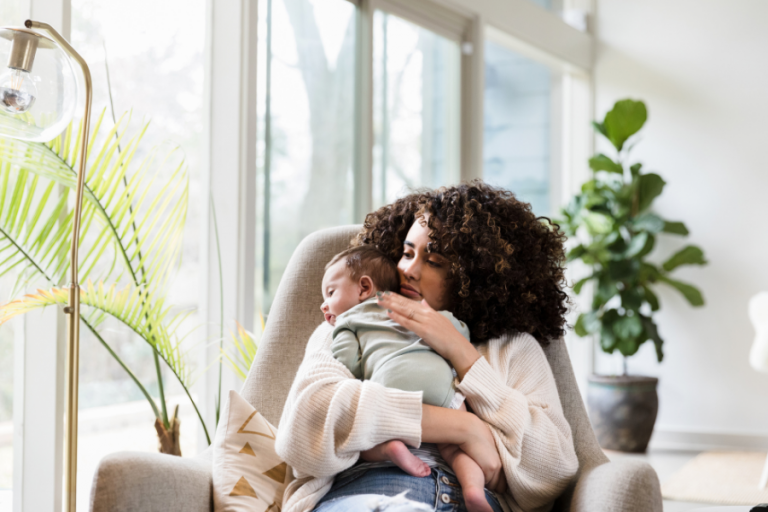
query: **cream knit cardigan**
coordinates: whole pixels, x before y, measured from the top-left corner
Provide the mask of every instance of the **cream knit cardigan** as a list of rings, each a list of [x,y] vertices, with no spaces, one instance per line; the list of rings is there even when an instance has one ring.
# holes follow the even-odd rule
[[[324,322],[313,333],[307,345],[305,356],[287,397],[279,426],[275,447],[278,454],[292,467],[295,479],[286,487],[282,511],[287,512],[309,512],[330,489],[335,475],[354,464],[362,451],[388,440],[398,439],[416,448],[421,444],[422,392],[409,392],[384,387],[374,382],[357,380],[331,353],[332,327]],[[570,427],[564,416],[552,372],[545,355],[537,341],[528,333],[499,337],[477,346],[482,356],[469,370],[457,387],[465,396],[475,414],[490,426],[506,475],[508,491],[500,496],[503,508],[515,512],[550,511],[554,501],[570,482],[578,468]]]

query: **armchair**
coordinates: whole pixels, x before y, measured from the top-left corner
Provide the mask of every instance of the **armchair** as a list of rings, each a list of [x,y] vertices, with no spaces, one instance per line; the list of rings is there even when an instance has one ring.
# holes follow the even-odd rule
[[[278,289],[255,361],[240,394],[272,423],[277,425],[289,390],[304,354],[305,345],[314,329],[323,319],[319,306],[322,301],[320,287],[325,264],[335,254],[345,248],[360,226],[346,226],[318,231],[305,238],[293,254]],[[571,426],[580,467],[578,476],[570,487],[557,501],[553,510],[565,512],[662,512],[662,500],[658,478],[654,470],[645,462],[629,461],[609,462],[601,450],[590,425],[563,340],[556,340],[545,350],[556,380],[565,415]],[[211,471],[211,449],[193,458],[183,458],[160,454],[136,453],[115,453],[103,459],[94,477],[91,499],[91,510],[95,512],[112,511],[159,511],[212,512]]]

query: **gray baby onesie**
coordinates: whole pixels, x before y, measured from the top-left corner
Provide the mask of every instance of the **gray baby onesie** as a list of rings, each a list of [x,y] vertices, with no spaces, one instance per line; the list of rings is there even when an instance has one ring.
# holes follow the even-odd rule
[[[374,381],[388,387],[409,391],[423,391],[423,403],[449,408],[455,393],[453,370],[448,362],[413,333],[389,318],[385,309],[378,305],[375,296],[355,306],[337,317],[331,349],[335,358],[344,364],[357,379]],[[465,323],[458,320],[449,311],[440,311],[465,338],[469,339],[469,331]]]

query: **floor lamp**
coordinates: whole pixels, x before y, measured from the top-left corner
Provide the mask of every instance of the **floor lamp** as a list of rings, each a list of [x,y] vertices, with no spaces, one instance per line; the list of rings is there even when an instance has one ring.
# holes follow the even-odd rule
[[[85,61],[57,31],[45,23],[27,20],[24,28],[0,27],[0,41],[3,45],[3,53],[7,52],[7,69],[0,69],[0,135],[28,141],[46,142],[57,136],[69,125],[77,107],[78,89],[74,71],[75,64],[82,70],[85,102],[78,159],[70,265],[69,300],[64,312],[68,315],[68,337],[66,353],[65,389],[66,411],[64,461],[64,507],[67,512],[76,511],[79,349],[80,291],[78,280],[78,251],[82,201],[88,142],[92,89],[90,71]],[[32,29],[46,31],[47,36]]]

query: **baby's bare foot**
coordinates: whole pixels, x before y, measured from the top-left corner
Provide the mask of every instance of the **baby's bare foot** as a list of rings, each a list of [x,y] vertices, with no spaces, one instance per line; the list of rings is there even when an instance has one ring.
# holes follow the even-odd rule
[[[486,498],[484,489],[480,487],[471,487],[467,488],[463,488],[462,491],[466,507],[469,512],[493,512],[493,510]]]
[[[403,442],[395,440],[388,442],[384,448],[384,452],[392,462],[409,474],[418,477],[425,477],[431,473],[429,466],[415,455],[410,452]]]

